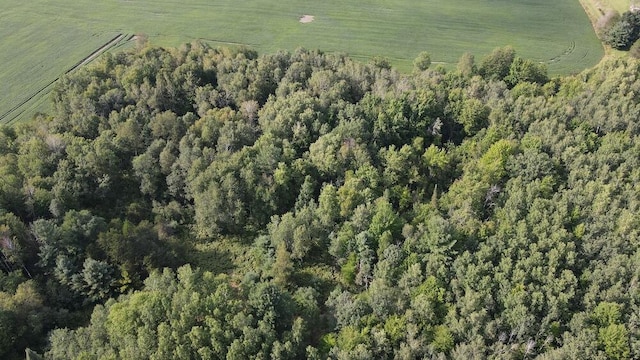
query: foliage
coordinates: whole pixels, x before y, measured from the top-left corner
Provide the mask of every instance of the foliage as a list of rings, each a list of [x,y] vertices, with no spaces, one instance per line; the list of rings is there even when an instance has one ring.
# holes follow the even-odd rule
[[[635,33],[634,25],[626,21],[621,20],[610,27],[604,36],[604,42],[609,45],[616,49],[621,50],[627,50],[636,39],[634,39],[634,31]]]
[[[640,36],[640,13],[628,11],[623,13],[621,17],[616,21],[609,25],[603,35],[603,41],[614,48],[620,50],[628,50],[632,45]]]
[[[25,347],[29,345],[34,346],[42,346],[42,340],[48,328],[52,325],[54,313],[44,304],[44,299],[38,291],[36,283],[31,279],[20,284],[14,291],[6,292],[4,291],[0,292],[0,331],[2,335],[0,342],[0,354],[3,358],[10,359],[20,359],[24,354]]]
[[[418,71],[423,71],[427,69],[431,66],[431,57],[429,53],[422,51],[416,58],[413,63],[414,69]]]
[[[23,356],[27,347],[47,358],[341,358],[640,358],[638,295],[640,147],[638,63],[634,60],[612,60],[576,76],[549,79],[544,66],[519,57],[512,48],[498,48],[476,67],[468,55],[453,73],[437,68],[401,74],[384,62],[360,63],[342,55],[302,50],[260,56],[250,49],[215,49],[198,42],[176,49],[147,47],[105,56],[83,71],[67,75],[54,92],[54,112],[33,122],[1,129],[0,232],[0,349],[4,358]]]
[[[515,59],[515,50],[509,46],[494,49],[491,54],[490,54],[483,59],[478,69],[479,74],[490,79],[501,80],[505,79],[509,74],[510,70]]]

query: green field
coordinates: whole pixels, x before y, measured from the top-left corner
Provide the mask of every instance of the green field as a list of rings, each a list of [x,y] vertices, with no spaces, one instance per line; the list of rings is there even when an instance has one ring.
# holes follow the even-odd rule
[[[564,74],[578,72],[597,63],[603,55],[603,51],[578,0],[432,0],[414,1],[404,0],[324,1],[292,0],[249,0],[245,1],[215,0],[154,1],[148,0],[57,1],[35,0],[29,1],[0,0],[0,64],[0,123],[28,118],[37,110],[46,110],[46,95],[53,81],[119,34],[147,33],[152,45],[172,46],[198,39],[206,41],[213,45],[244,44],[262,53],[303,47],[347,53],[356,58],[364,60],[376,55],[385,57],[402,70],[410,70],[412,61],[420,51],[428,51],[435,63],[454,64],[463,52],[468,51],[479,57],[498,46],[512,45],[521,56],[547,63],[552,74]],[[315,21],[305,24],[298,22],[301,15],[314,15]]]

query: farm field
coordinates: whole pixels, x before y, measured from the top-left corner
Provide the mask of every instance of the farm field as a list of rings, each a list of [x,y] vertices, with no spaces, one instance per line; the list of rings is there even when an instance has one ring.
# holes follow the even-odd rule
[[[413,60],[421,51],[429,51],[433,62],[453,66],[466,50],[479,57],[498,46],[512,45],[520,56],[547,63],[551,74],[565,74],[578,72],[597,63],[603,55],[603,50],[579,1],[529,0],[468,0],[446,1],[370,0],[355,2],[332,0],[311,2],[300,0],[249,0],[240,2],[229,0],[186,0],[182,1],[118,0],[32,1],[0,0],[3,9],[0,13],[0,94],[0,124],[30,118],[35,111],[47,110],[46,95],[52,82],[120,34],[127,38],[136,33],[147,34],[152,45],[173,46],[199,39],[214,45],[246,45],[262,53],[299,47],[344,52],[355,58],[365,60],[373,56],[385,57],[402,70],[409,71]],[[298,22],[302,15],[312,15],[314,20],[305,24]],[[112,44],[116,48],[123,45],[120,41]]]

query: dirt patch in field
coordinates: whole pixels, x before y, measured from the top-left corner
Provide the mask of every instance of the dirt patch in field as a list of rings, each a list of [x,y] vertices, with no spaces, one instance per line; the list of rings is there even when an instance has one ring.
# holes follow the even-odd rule
[[[313,21],[314,21],[315,17],[312,15],[304,15],[300,17],[299,20],[300,23],[309,23]]]

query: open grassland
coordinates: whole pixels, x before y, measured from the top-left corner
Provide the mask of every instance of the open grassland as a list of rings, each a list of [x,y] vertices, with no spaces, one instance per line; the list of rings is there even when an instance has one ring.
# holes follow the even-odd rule
[[[305,1],[301,0],[185,0],[181,1],[121,0],[28,1],[0,0],[2,11],[0,15],[0,123],[28,117],[36,110],[46,110],[43,100],[52,82],[119,34],[146,33],[153,45],[172,46],[199,39],[215,45],[243,44],[264,52],[301,47],[343,52],[364,60],[374,56],[385,57],[402,70],[410,71],[412,60],[422,51],[429,51],[434,62],[452,66],[466,50],[478,56],[488,53],[497,46],[512,45],[521,56],[548,63],[551,74],[573,73],[596,64],[604,53],[578,0],[467,0],[447,1],[371,0],[347,2],[343,0]],[[301,15],[314,15],[314,22],[303,24],[298,22]]]
[[[629,10],[630,5],[630,1],[628,0],[598,0],[600,3],[611,8],[612,9],[619,11],[621,13],[625,11]],[[592,0],[590,1],[594,1],[596,0]]]
[[[630,0],[580,0],[580,2],[593,25],[595,26],[601,16],[602,16],[610,10],[615,10],[621,14],[626,11],[630,9]]]

